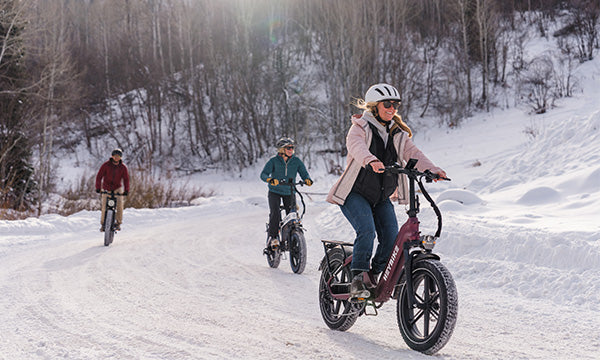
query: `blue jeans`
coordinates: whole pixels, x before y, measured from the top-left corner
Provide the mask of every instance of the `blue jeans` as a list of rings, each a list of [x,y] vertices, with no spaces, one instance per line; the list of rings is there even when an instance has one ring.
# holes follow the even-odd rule
[[[373,250],[373,245],[376,234],[379,243],[374,257],[372,261],[372,268],[374,273],[379,273],[383,271],[394,244],[398,231],[398,225],[393,205],[389,199],[379,202],[372,207],[366,199],[357,193],[351,192],[346,199],[344,205],[340,206],[342,212],[356,231],[356,238],[354,242],[351,270],[369,271],[369,263]]]

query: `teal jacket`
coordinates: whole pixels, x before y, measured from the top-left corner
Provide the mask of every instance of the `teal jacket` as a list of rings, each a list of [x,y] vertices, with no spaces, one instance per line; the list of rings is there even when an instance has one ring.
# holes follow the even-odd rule
[[[260,175],[261,179],[266,182],[268,177],[279,180],[295,179],[298,172],[303,180],[310,179],[309,173],[308,173],[304,164],[299,158],[294,155],[285,162],[281,155],[277,155],[268,160]],[[279,185],[275,186],[268,184],[269,191],[282,195],[292,195],[291,188],[287,185]]]

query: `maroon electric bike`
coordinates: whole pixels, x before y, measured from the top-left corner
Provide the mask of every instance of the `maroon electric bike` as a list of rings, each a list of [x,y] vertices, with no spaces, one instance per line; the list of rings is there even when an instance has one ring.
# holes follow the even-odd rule
[[[335,330],[344,331],[349,329],[361,315],[378,315],[377,310],[391,298],[397,300],[397,322],[404,341],[411,349],[430,355],[436,353],[449,341],[455,326],[458,309],[458,299],[457,290],[451,274],[433,251],[436,240],[440,235],[442,226],[441,212],[423,186],[423,178],[427,182],[442,179],[429,171],[421,172],[415,168],[416,159],[410,159],[404,168],[398,164],[386,167],[385,172],[407,176],[409,183],[409,207],[407,213],[409,218],[399,231],[385,268],[378,279],[372,273],[364,273],[363,280],[370,293],[368,298],[352,300],[350,296],[352,249],[353,244],[348,242],[322,240],[325,253],[319,268],[321,275],[319,287],[319,298],[321,314],[328,327]],[[438,219],[437,232],[433,235],[420,235],[418,215],[420,207],[419,198],[414,191],[417,183],[423,195],[431,205]]]

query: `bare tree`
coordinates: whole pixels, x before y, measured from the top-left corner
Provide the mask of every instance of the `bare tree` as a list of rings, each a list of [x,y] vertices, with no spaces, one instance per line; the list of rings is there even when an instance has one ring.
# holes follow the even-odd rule
[[[577,41],[577,48],[579,52],[580,61],[593,60],[594,50],[598,48],[598,20],[600,16],[600,3],[596,0],[578,0],[572,2],[571,6],[572,8],[571,16],[574,34]]]
[[[465,74],[467,87],[466,90],[467,102],[469,106],[473,103],[471,72],[471,58],[469,48],[469,37],[470,21],[468,14],[473,11],[471,7],[473,3],[471,0],[452,0],[453,5],[450,8],[455,19],[457,26],[458,42],[459,46],[455,46],[457,59],[457,63]]]
[[[489,111],[490,104],[488,91],[489,75],[490,53],[495,52],[495,35],[494,33],[496,29],[495,24],[496,20],[492,0],[475,0],[475,21],[477,25],[479,38],[478,39],[481,68],[482,92],[480,105]]]
[[[554,85],[554,67],[551,59],[546,56],[541,56],[533,59],[527,67],[527,70],[524,75],[522,93],[525,100],[536,114],[541,114],[546,112],[553,103],[554,99],[552,92]]]
[[[0,5],[0,209],[10,208],[20,210],[25,210],[31,207],[34,202],[35,183],[33,177],[33,170],[30,164],[32,147],[29,137],[27,125],[23,118],[28,106],[28,101],[36,87],[35,83],[29,79],[23,59],[25,52],[24,35],[26,20],[25,4],[18,1],[2,1]]]

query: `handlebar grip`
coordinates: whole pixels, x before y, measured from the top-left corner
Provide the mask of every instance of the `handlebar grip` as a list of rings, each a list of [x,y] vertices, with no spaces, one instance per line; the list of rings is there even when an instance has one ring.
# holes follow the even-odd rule
[[[427,177],[426,182],[430,182],[433,180],[440,180],[451,181],[451,179],[446,177],[443,177],[436,173],[433,173],[429,170],[425,170],[424,173],[426,176]]]

